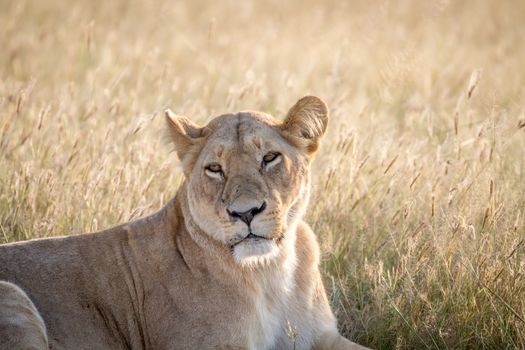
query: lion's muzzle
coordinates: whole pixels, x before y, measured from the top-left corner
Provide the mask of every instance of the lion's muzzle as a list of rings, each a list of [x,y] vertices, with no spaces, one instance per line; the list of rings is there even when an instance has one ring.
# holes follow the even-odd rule
[[[243,212],[235,211],[230,211],[230,209],[227,209],[227,211],[230,216],[231,217],[235,219],[241,219],[244,223],[245,221],[246,225],[250,226],[251,222],[256,215],[262,212],[266,209],[266,202],[262,202],[264,203],[261,206],[257,207],[252,207],[252,208],[248,210]]]

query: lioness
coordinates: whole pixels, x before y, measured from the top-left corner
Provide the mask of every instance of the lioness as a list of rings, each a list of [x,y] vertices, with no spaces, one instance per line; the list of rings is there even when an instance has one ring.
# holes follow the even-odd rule
[[[46,324],[49,347],[55,349],[355,349],[362,348],[339,335],[334,316],[330,309],[319,271],[319,249],[314,233],[302,220],[310,195],[310,163],[327,126],[328,112],[326,104],[317,97],[308,96],[301,99],[293,106],[282,123],[263,113],[244,112],[219,116],[204,127],[199,127],[186,118],[165,111],[168,128],[186,177],[175,198],[157,213],[105,231],[83,235],[37,240],[0,246],[0,279],[14,283],[27,293]],[[18,313],[28,312],[29,316],[18,321],[18,329],[26,329],[27,340],[7,327],[0,328],[0,337],[7,348],[42,349],[45,343],[37,335],[46,331],[36,310],[24,310],[21,305]],[[23,292],[11,283],[3,283],[10,293],[0,293],[0,326],[13,318],[13,310],[4,305],[31,304]]]

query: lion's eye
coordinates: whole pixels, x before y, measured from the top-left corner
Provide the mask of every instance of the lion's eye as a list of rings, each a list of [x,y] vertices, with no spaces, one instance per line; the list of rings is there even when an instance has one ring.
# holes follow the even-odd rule
[[[210,176],[215,178],[219,178],[222,177],[223,173],[223,171],[221,165],[217,163],[211,163],[205,167],[206,173]]]
[[[222,170],[222,168],[220,164],[216,163],[212,163],[206,167],[206,169],[212,172],[221,172]]]
[[[280,156],[280,154],[276,152],[268,152],[263,158],[263,166],[267,165],[277,160]]]

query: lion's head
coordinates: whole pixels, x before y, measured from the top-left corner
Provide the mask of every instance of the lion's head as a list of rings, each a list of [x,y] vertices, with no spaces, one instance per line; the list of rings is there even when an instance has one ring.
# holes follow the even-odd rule
[[[304,213],[309,198],[310,178],[310,162],[326,129],[328,118],[327,105],[317,97],[307,96],[298,101],[291,109],[283,122],[278,121],[268,115],[257,112],[243,112],[219,116],[204,127],[199,127],[186,118],[178,116],[167,110],[166,114],[170,135],[174,143],[176,153],[181,161],[186,178],[186,199],[194,222],[208,235],[230,248],[236,260],[242,264],[270,258],[278,253],[282,239],[299,220]]]

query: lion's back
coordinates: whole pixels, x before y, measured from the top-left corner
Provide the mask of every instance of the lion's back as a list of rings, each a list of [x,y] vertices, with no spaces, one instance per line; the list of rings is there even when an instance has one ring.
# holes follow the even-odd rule
[[[3,349],[39,350],[48,348],[48,344],[45,325],[41,317],[36,308],[24,291],[12,283],[0,281],[0,348]]]

